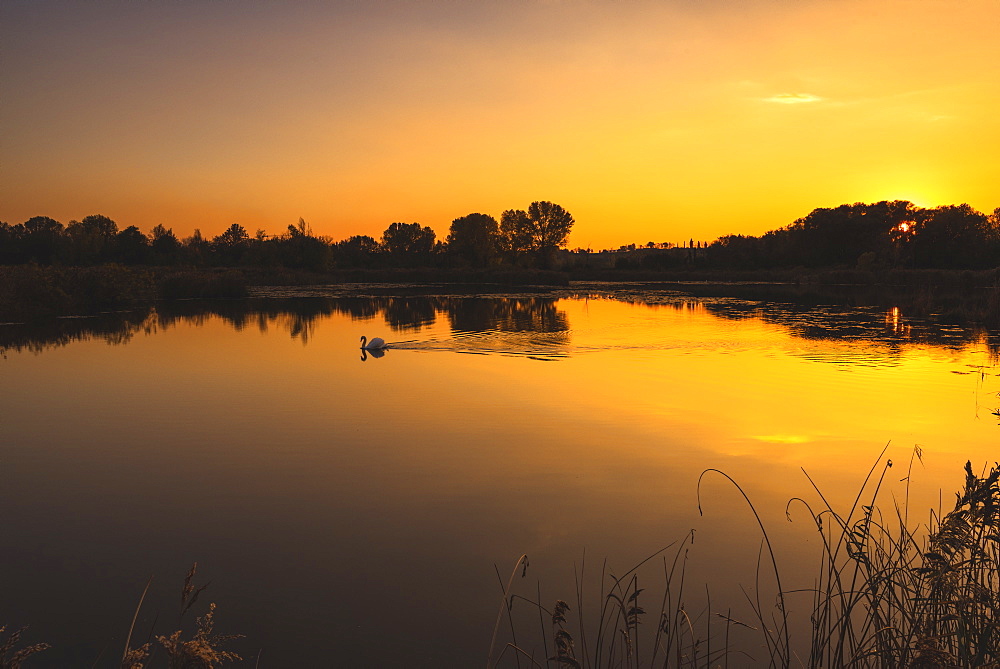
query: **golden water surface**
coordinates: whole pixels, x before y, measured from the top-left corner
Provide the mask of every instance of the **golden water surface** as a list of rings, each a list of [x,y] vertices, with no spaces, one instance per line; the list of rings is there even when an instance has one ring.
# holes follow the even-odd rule
[[[550,295],[379,297],[280,299],[161,308],[160,312],[73,320],[38,335],[21,326],[2,326],[0,496],[6,527],[0,538],[6,578],[0,624],[31,625],[31,637],[57,646],[35,657],[35,666],[72,666],[117,657],[143,585],[155,575],[136,627],[170,633],[183,576],[193,561],[210,587],[202,597],[218,603],[217,632],[247,635],[231,646],[262,666],[472,666],[485,664],[502,586],[519,555],[528,554],[527,593],[541,588],[544,602],[573,598],[573,566],[599,573],[602,561],[620,572],[696,528],[688,558],[691,581],[711,585],[713,611],[741,606],[740,584],[752,587],[761,533],[737,489],[716,473],[705,474],[698,515],[697,477],[711,467],[731,475],[752,499],[777,545],[787,582],[809,584],[818,554],[803,507],[785,505],[795,495],[817,502],[804,468],[833,505],[847,511],[871,466],[891,458],[882,504],[903,497],[912,460],[910,514],[920,520],[960,485],[966,459],[977,469],[996,458],[1000,382],[987,333],[912,321],[897,309],[809,306],[597,289]],[[361,334],[391,342],[384,356],[361,356]]]

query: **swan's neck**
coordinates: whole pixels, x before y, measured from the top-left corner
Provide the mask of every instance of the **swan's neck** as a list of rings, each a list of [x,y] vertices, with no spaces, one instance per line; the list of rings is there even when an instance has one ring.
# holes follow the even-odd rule
[[[367,344],[367,340],[366,336],[361,336],[361,348],[365,348]]]

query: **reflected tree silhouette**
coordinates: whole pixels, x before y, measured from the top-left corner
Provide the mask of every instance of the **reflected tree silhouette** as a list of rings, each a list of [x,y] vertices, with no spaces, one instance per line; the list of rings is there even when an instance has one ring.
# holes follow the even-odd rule
[[[486,331],[494,328],[497,320],[496,315],[496,305],[499,298],[472,298],[448,300],[443,306],[452,330],[458,332],[477,332]]]
[[[707,296],[696,298],[673,291],[587,293],[591,297],[599,297],[636,304],[687,312],[701,311],[726,320],[756,319],[782,327],[795,337],[808,340],[859,341],[884,345],[889,355],[898,355],[905,345],[915,343],[946,347],[979,343],[985,346],[994,360],[1000,357],[1000,333],[978,324],[959,325],[926,318],[918,309],[910,310],[891,301],[894,296],[905,305],[908,301],[897,294],[890,293],[821,291],[802,294],[797,286],[729,286],[739,297]],[[826,287],[846,291],[850,287]]]
[[[147,310],[101,314],[93,317],[53,319],[36,323],[0,325],[0,354],[25,351],[36,354],[79,341],[101,340],[111,345],[127,344],[140,334],[155,334],[182,324],[201,325],[218,318],[237,331],[250,330],[283,332],[307,345],[320,321],[340,313],[358,321],[382,318],[394,332],[417,331],[436,322],[439,314],[446,318],[452,332],[462,335],[483,335],[493,338],[482,343],[484,350],[529,352],[539,344],[548,350],[569,344],[571,331],[568,313],[557,306],[557,298],[548,296],[428,296],[384,297],[282,298],[239,300],[197,300],[166,302]],[[952,346],[978,343],[986,346],[995,359],[1000,353],[1000,332],[977,326],[959,326],[910,316],[906,306],[835,306],[814,301],[760,300],[743,297],[696,297],[668,291],[648,292],[608,291],[568,294],[579,299],[587,296],[694,313],[702,312],[728,320],[759,319],[785,328],[794,336],[805,339],[861,341],[885,344],[887,355],[898,355],[906,344],[917,343],[939,346]],[[496,339],[501,334],[525,336]]]
[[[136,334],[155,330],[155,322],[151,322],[153,316],[150,311],[119,314],[103,314],[92,318],[80,319],[53,319],[27,325],[18,324],[0,325],[0,356],[5,356],[9,352],[27,352],[39,354],[48,349],[63,347],[78,341],[103,340],[110,345],[119,345],[128,343]]]
[[[563,345],[569,342],[569,318],[567,313],[557,307],[555,297],[533,297],[461,298],[448,299],[442,306],[449,319],[453,331],[463,333],[543,333],[547,335],[543,340],[546,345]]]
[[[435,298],[419,297],[413,297],[391,298],[383,298],[382,308],[386,322],[393,331],[401,332],[412,331],[419,331],[422,327],[432,325],[436,319],[437,307]]]
[[[380,311],[379,305],[372,298],[362,297],[346,297],[333,300],[331,300],[331,307],[334,313],[338,313],[350,316],[352,320],[368,320],[377,316]]]
[[[495,329],[501,331],[516,332],[566,333],[569,329],[569,321],[566,312],[557,308],[553,299],[547,298],[530,297],[528,298],[506,299],[498,300],[496,307],[496,322]]]

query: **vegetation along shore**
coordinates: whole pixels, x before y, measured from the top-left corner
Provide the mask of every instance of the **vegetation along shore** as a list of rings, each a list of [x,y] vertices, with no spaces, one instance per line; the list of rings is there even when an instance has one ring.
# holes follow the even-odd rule
[[[782,586],[780,556],[774,553],[765,525],[749,498],[744,497],[762,532],[761,558],[750,604],[751,618],[739,619],[711,599],[711,592],[697,593],[685,581],[685,563],[694,557],[693,535],[676,541],[615,577],[605,564],[600,574],[601,592],[588,592],[582,584],[584,564],[579,567],[576,593],[553,602],[541,602],[539,589],[521,594],[520,582],[528,574],[528,556],[522,556],[502,584],[502,599],[487,656],[487,667],[688,667],[744,665],[783,667],[962,668],[995,667],[1000,660],[1000,551],[997,532],[1000,520],[1000,465],[978,475],[967,462],[963,486],[950,510],[933,512],[927,524],[920,524],[905,498],[887,509],[879,502],[893,463],[886,461],[871,468],[849,509],[833,509],[816,488],[822,506],[815,508],[801,499],[789,500],[789,520],[802,509],[816,530],[818,551],[814,586],[808,591],[789,591]],[[242,636],[214,633],[214,602],[190,629],[137,642],[134,628],[127,634],[120,665],[123,669],[150,667],[213,667],[242,659],[230,646]],[[22,642],[26,629],[6,630],[0,626],[0,667],[15,669],[51,647],[46,641]],[[194,586],[195,564],[185,579],[181,601],[181,621],[207,586]],[[803,594],[811,602],[807,625],[796,624],[788,601]],[[659,565],[658,585],[649,585],[649,574],[640,568]],[[720,476],[741,491],[737,482],[721,471],[706,470],[701,477]],[[135,617],[144,603],[145,590],[137,603]],[[772,583],[773,592],[761,594],[766,582]]]
[[[211,239],[198,232],[182,240],[161,224],[146,234],[133,225],[123,228],[106,216],[94,215],[66,224],[39,215],[17,225],[0,222],[0,319],[8,322],[57,315],[78,315],[150,304],[161,299],[246,296],[248,286],[375,283],[474,284],[508,286],[566,286],[570,280],[584,281],[681,283],[693,293],[788,299],[837,299],[849,305],[860,299],[905,308],[908,314],[995,325],[1000,322],[1000,207],[988,216],[965,205],[923,209],[903,200],[817,209],[793,223],[760,236],[728,235],[712,242],[650,242],[597,251],[565,248],[575,219],[557,203],[539,201],[522,210],[506,210],[499,220],[477,212],[455,219],[442,242],[431,228],[414,223],[392,223],[379,240],[359,234],[339,241],[316,235],[303,219],[280,234],[250,233],[237,223]],[[829,289],[840,286],[868,287],[877,291]]]

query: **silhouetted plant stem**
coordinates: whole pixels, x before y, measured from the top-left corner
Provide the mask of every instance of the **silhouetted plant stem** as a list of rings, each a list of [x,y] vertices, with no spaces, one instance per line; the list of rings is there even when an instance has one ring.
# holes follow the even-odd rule
[[[703,515],[701,500],[701,483],[704,476],[710,472],[718,473],[732,483],[744,498],[756,519],[763,536],[763,540],[767,547],[777,586],[780,611],[783,617],[781,628],[784,643],[783,648],[778,651],[782,666],[789,666],[790,639],[787,623],[787,609],[784,597],[784,590],[781,583],[780,572],[768,534],[761,518],[748,496],[739,484],[727,474],[718,469],[708,468],[699,476],[697,488],[699,514]]]

